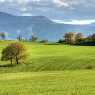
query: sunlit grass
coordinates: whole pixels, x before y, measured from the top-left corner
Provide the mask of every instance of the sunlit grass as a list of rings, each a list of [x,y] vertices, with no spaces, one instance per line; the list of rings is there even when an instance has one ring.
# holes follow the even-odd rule
[[[19,65],[12,68],[10,67],[6,68],[1,67],[0,72],[17,72],[21,71],[22,73],[22,71],[26,72],[27,70],[27,72],[34,71],[47,71],[68,70],[86,69],[94,69],[95,67],[95,47],[93,46],[77,46],[61,45],[46,45],[37,43],[25,42],[24,43],[27,49],[28,54],[28,58],[27,59],[26,64]],[[0,45],[0,53],[4,47],[7,47],[5,46],[9,44],[7,43],[12,43],[9,41],[10,42],[6,41],[8,42],[4,41],[6,42],[1,42]],[[9,64],[9,62],[4,62],[0,61],[1,66],[3,64]]]
[[[95,95],[95,71],[81,70],[77,70],[75,71],[71,71],[57,72],[59,71],[53,72],[32,72],[16,73],[11,73],[1,74],[0,77],[0,94],[3,95]]]
[[[85,46],[79,46],[59,45],[47,45],[36,43],[27,42],[23,42],[27,48],[28,56],[26,63],[26,64],[15,65],[13,66],[9,66],[10,62],[4,62],[0,61],[0,95],[95,95],[95,69],[94,71],[95,65],[95,47]],[[10,43],[15,42],[13,41],[0,41],[0,57],[1,55],[2,49],[8,45]]]

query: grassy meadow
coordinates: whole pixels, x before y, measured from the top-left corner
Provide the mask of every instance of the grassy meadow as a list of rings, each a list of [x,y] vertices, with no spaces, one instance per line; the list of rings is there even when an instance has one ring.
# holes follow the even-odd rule
[[[24,72],[14,73],[10,73],[0,74],[0,95],[95,95],[95,71],[84,70],[79,71],[80,70],[76,71],[63,71],[47,72]]]
[[[78,46],[62,45],[51,44],[47,45],[35,43],[28,42],[24,42],[25,45],[27,49],[28,54],[27,63],[14,66],[7,65],[11,63],[9,62],[4,62],[0,61],[0,95],[95,95],[95,47],[93,46]],[[13,41],[0,41],[0,53],[1,51],[2,53],[2,49],[7,46],[9,42],[10,43]],[[1,53],[0,54],[1,57]]]
[[[50,44],[48,45],[33,43],[29,42],[25,42],[27,43],[24,43],[27,49],[28,55],[27,61],[26,64],[23,64],[12,67],[14,68],[9,67],[7,68],[6,64],[10,63],[8,62],[4,62],[0,61],[0,65],[1,67],[0,72],[21,72],[19,71],[23,72],[26,71],[24,72],[39,71],[57,71],[70,70],[87,69],[94,69],[95,67],[95,47],[93,46],[78,46],[62,45],[54,45]],[[4,47],[6,47],[7,44],[11,42],[0,42],[0,53]],[[2,66],[5,64],[6,68]]]

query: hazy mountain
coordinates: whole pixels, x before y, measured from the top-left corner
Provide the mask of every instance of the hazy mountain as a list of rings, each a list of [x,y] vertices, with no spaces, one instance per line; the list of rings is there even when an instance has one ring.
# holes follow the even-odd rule
[[[84,34],[88,34],[95,31],[95,25],[94,23],[89,25],[76,25],[64,24],[60,24],[52,21],[46,17],[42,16],[16,16],[5,13],[0,12],[0,29],[1,33],[3,31],[8,33],[8,38],[11,39],[15,39],[17,36],[19,34],[26,38],[28,38],[32,35],[31,34],[37,35],[35,36],[38,36],[39,39],[49,39],[50,41],[54,41],[59,39],[62,38],[64,33],[67,32],[73,32],[71,31],[78,32],[83,32]]]

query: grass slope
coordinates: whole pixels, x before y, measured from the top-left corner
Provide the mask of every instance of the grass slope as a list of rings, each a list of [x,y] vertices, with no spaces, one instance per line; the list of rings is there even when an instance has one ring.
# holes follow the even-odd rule
[[[58,45],[45,45],[29,43],[24,43],[26,46],[27,47],[29,56],[28,55],[27,63],[11,67],[7,66],[8,62],[4,62],[0,61],[0,95],[95,95],[95,69],[94,71],[95,65],[95,47],[76,46]],[[13,41],[1,41],[0,44],[0,52],[1,52],[3,48],[7,45]],[[89,67],[94,69],[92,70],[83,70],[81,69],[86,69]],[[34,71],[41,71],[39,72],[32,72]]]
[[[27,62],[28,63],[12,67],[5,67],[1,66],[4,64],[8,64],[8,62],[1,62],[0,60],[0,72],[18,72],[22,71],[24,72],[28,71],[26,72],[35,71],[46,71],[67,70],[85,69],[90,69],[95,68],[95,47],[87,46],[76,46],[60,45],[48,45],[28,43],[29,42],[23,44],[27,45],[26,46],[28,50],[28,55],[29,53],[28,57]],[[0,53],[4,47],[9,43],[10,43],[10,41],[5,42],[1,41],[3,42],[0,42]]]
[[[0,74],[0,95],[95,95],[95,71],[91,71],[85,70],[86,71],[81,70],[75,71],[67,71],[61,72],[63,71],[55,72],[32,72],[12,73],[8,73]]]

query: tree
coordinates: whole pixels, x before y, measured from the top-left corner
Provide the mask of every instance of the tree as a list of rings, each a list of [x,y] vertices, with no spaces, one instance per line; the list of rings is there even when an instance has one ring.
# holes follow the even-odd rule
[[[57,43],[64,43],[64,40],[63,39],[59,39]]]
[[[30,38],[30,41],[35,42],[36,42],[38,38],[34,35],[33,34]]]
[[[76,33],[74,32],[68,32],[67,34],[66,32],[64,37],[65,43],[70,44],[75,44],[76,40]]]
[[[6,36],[6,33],[5,32],[1,32],[0,35],[1,39],[5,40]]]
[[[41,40],[40,43],[48,43],[48,40]]]
[[[17,37],[18,42],[19,41],[22,41],[22,36],[19,34]]]
[[[83,34],[81,33],[77,33],[76,35],[76,39],[79,39],[84,38]]]
[[[91,40],[95,42],[95,32],[93,35],[92,33]]]
[[[84,41],[84,37],[82,33],[77,33],[76,36],[76,44],[80,44],[80,42]]]
[[[18,64],[22,61],[24,61],[27,56],[26,52],[26,48],[25,47],[22,43],[18,42],[14,42],[16,43],[12,43],[5,48],[3,49],[2,54],[1,60],[4,61],[8,61],[9,59],[12,65],[13,61],[17,62],[15,63]]]

